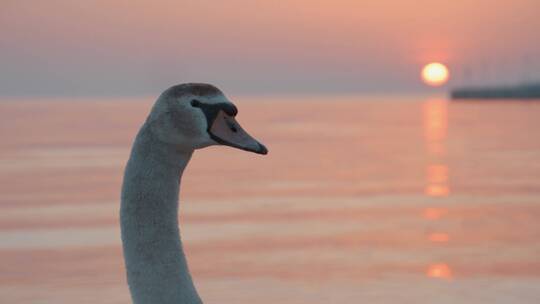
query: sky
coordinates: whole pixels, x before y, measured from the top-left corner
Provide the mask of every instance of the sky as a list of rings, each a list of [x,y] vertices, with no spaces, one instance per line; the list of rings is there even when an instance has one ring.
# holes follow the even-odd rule
[[[154,95],[170,85],[185,82],[208,82],[235,94],[411,93],[433,90],[421,82],[419,75],[422,65],[432,61],[439,61],[449,66],[451,77],[446,88],[465,84],[522,82],[540,79],[540,0],[457,0],[449,1],[331,0],[250,1],[246,0],[214,1],[86,1],[54,0],[40,1],[0,0],[0,96],[119,96]]]

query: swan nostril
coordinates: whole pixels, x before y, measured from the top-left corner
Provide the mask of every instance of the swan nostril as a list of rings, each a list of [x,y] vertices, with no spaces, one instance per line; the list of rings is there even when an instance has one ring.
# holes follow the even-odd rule
[[[238,130],[234,123],[230,121],[225,118],[224,118],[227,125],[231,131],[235,133],[239,131]]]
[[[194,107],[199,107],[200,105],[200,101],[196,99],[192,99],[194,100],[191,100],[191,105]]]

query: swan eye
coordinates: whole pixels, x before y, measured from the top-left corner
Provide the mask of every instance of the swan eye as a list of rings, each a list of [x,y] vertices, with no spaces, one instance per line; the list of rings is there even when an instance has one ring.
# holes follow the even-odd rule
[[[200,107],[200,101],[196,99],[192,99],[194,100],[191,100],[191,105],[194,107]]]

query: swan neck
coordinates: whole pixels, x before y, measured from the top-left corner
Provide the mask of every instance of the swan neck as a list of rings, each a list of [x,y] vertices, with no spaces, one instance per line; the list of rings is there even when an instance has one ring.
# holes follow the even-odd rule
[[[192,155],[192,150],[186,151],[161,141],[153,134],[146,123],[141,129],[135,140],[125,172],[123,181],[120,216],[123,248],[129,286],[133,301],[137,304],[164,303],[202,303],[193,284],[181,242],[178,221],[178,201],[181,176]]]

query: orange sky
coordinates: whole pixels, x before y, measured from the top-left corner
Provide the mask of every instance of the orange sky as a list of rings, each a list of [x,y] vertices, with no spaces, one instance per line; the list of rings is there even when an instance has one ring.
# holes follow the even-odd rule
[[[237,93],[410,92],[428,89],[421,83],[418,74],[422,64],[435,60],[447,63],[452,73],[451,85],[474,82],[514,82],[534,79],[540,69],[540,17],[540,2],[536,0],[494,1],[389,1],[348,1],[344,0],[324,1],[98,1],[3,1],[0,5],[0,95],[120,95],[154,94],[169,85],[187,81],[211,82]]]

